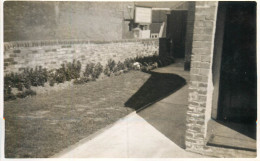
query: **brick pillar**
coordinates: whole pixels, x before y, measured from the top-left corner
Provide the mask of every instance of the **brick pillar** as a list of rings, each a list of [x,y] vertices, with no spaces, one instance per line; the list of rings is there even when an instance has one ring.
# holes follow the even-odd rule
[[[206,134],[207,122],[210,116],[211,111],[212,87],[212,70],[211,72],[212,64],[213,52],[216,21],[216,16],[217,12],[218,2],[210,1],[212,2],[201,2],[197,1],[195,4],[195,17],[193,35],[192,47],[191,64],[190,75],[189,98],[189,104],[187,112],[187,120],[186,141],[185,139],[186,146],[186,150],[201,153],[203,153],[207,148],[205,145],[205,138]]]
[[[184,66],[184,70],[190,70],[191,56],[192,49],[193,35],[194,26],[195,16],[195,2],[188,2],[188,6],[187,23],[186,30],[185,47],[185,57]]]

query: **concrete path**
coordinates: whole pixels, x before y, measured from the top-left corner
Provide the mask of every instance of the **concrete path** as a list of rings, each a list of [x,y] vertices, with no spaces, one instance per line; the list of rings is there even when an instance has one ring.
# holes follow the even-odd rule
[[[188,104],[188,90],[189,76],[189,72],[183,70],[183,64],[181,61],[180,63],[176,63],[166,67],[154,70],[155,72],[176,74],[180,76],[186,80],[187,84],[169,96],[144,109],[137,113],[137,114],[143,118],[154,127],[171,140],[181,148],[185,149],[185,142],[186,120],[186,115]]]
[[[91,140],[86,139],[86,140],[79,143],[71,148],[67,149],[59,154],[52,157],[59,158],[129,158],[154,158],[152,157],[160,158],[162,157],[165,158],[202,157],[202,156],[195,154],[187,152],[183,149],[178,146],[166,137],[147,122],[143,118],[139,116],[134,112],[133,113],[122,119],[117,122],[111,127],[95,137]]]
[[[94,137],[87,138],[69,148],[52,157],[65,158],[120,158],[182,158],[205,157],[200,155],[184,151],[184,138],[186,126],[185,126],[188,92],[188,85],[186,85],[169,96],[154,104],[142,110],[138,113],[134,112],[118,121],[110,127],[98,134],[94,134]],[[185,78],[188,83],[189,79],[189,73],[182,70],[184,65],[176,63],[176,64],[163,68],[156,69],[155,72],[168,73],[173,73]]]

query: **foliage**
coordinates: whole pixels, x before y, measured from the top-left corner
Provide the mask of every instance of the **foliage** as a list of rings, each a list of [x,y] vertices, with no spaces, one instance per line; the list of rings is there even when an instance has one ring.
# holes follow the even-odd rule
[[[97,63],[94,68],[93,70],[92,77],[93,79],[97,79],[103,71],[103,65],[102,67],[101,63]]]
[[[11,99],[15,99],[15,98],[11,91],[11,88],[16,88],[20,91],[23,91],[26,87],[26,89],[30,89],[31,86],[44,86],[44,83],[47,82],[47,69],[44,68],[44,70],[41,66],[39,67],[34,68],[36,69],[31,68],[31,69],[28,68],[24,69],[22,73],[14,73],[6,74],[4,78],[4,88],[5,100]]]
[[[90,63],[88,64],[87,64],[85,68],[85,72],[82,74],[86,77],[90,77],[92,75],[94,68],[95,64],[94,63]]]
[[[103,71],[103,65],[102,67],[101,63],[93,64],[95,63],[90,63],[86,65],[85,72],[83,73],[84,77],[91,78],[94,80],[98,78]]]
[[[124,63],[123,63],[119,61],[115,67],[114,72],[122,71],[126,68],[125,67]]]
[[[30,95],[36,95],[36,92],[30,89],[28,89],[24,91],[17,94],[16,97],[20,98],[24,98]]]
[[[83,84],[88,82],[89,80],[90,82],[90,79],[86,77],[80,77],[82,78],[75,79],[73,83],[77,85],[78,84]]]
[[[81,65],[80,61],[73,60],[72,64],[71,62],[65,64],[63,63],[59,69],[50,70],[48,73],[48,78],[50,86],[52,86],[56,83],[62,83],[66,81],[70,81],[71,79],[75,79],[80,77]]]
[[[108,66],[110,71],[113,71],[116,65],[116,63],[113,59],[109,59],[107,65]]]
[[[70,62],[65,65],[67,66],[63,65],[65,66],[63,67],[65,71],[66,76],[66,80],[69,81],[72,79],[75,79],[80,77],[81,65],[80,61],[73,60],[73,61],[71,64]]]
[[[108,76],[110,76],[114,71],[116,66],[116,62],[114,60],[110,59],[109,59],[107,64],[104,70],[104,74]]]
[[[12,92],[12,90],[10,86],[6,86],[6,83],[4,86],[4,101],[11,100],[17,99],[16,98],[16,97]]]
[[[138,56],[134,58],[128,58],[121,62],[120,61],[116,63],[114,59],[109,59],[104,69],[101,63],[93,64],[95,63],[90,63],[86,65],[85,70],[82,77],[80,77],[81,65],[80,61],[73,60],[73,62],[65,63],[61,64],[60,68],[47,71],[47,69],[40,66],[34,68],[25,68],[22,73],[14,73],[6,74],[4,78],[4,100],[16,99],[16,97],[23,98],[29,95],[35,95],[36,93],[29,88],[32,86],[43,86],[48,81],[51,87],[56,83],[62,83],[66,81],[70,81],[71,79],[75,79],[73,83],[76,84],[82,84],[87,82],[91,80],[95,80],[99,77],[102,72],[108,76],[115,75],[119,75],[126,72],[130,70],[140,70],[144,72],[149,72],[154,69],[160,67],[166,66],[174,62],[174,58],[171,56],[160,56],[156,54],[150,56]],[[12,92],[12,88],[17,88],[20,92],[15,96]]]
[[[125,67],[130,70],[133,69],[133,66],[132,66],[135,61],[135,60],[131,58],[127,58],[126,60],[125,58],[124,65]]]
[[[47,76],[48,78],[47,69],[45,68],[40,67],[42,66],[37,67],[39,66],[35,67],[35,69],[34,71],[32,67],[30,70],[29,68],[24,69],[23,74],[22,72],[22,77],[25,88],[29,89],[31,85],[34,86],[44,86],[44,83],[47,82]]]

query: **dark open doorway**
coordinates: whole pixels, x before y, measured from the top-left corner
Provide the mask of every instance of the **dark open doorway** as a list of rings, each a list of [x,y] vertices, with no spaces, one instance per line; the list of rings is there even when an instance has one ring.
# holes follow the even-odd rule
[[[256,68],[256,7],[255,3],[245,3],[242,2],[238,3],[229,3],[226,9],[226,16],[223,46],[220,80],[219,106],[218,111],[218,119],[241,123],[255,123],[256,119],[257,101],[257,91]]]
[[[175,10],[171,11],[171,14],[167,15],[167,22],[166,37],[169,39],[170,43],[170,54],[175,58],[181,58],[183,59],[185,55],[185,41],[186,29],[187,15],[187,11],[185,10]]]
[[[255,122],[257,118],[257,84],[256,61],[256,2],[219,2],[217,22],[213,63],[213,82],[214,86],[212,110],[212,118],[217,122],[212,122],[208,124],[208,130],[210,138],[208,142],[209,145],[228,147],[253,151],[256,151],[256,126]]]

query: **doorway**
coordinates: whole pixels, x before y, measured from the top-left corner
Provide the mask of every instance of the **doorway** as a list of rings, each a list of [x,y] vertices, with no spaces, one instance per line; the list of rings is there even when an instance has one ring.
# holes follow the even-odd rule
[[[252,151],[256,151],[256,126],[255,122],[257,118],[257,93],[256,40],[256,2],[219,2],[218,9],[217,24],[216,28],[214,53],[212,70],[213,74],[213,82],[214,88],[212,106],[212,120],[209,121],[208,126],[208,145],[227,147]]]
[[[187,15],[187,11],[185,10],[172,10],[170,14],[167,15],[167,22],[166,37],[168,38],[170,51],[170,55],[178,59],[184,59],[185,55],[185,41],[186,29]]]
[[[224,34],[220,78],[218,117],[217,119],[224,121],[228,121],[240,123],[255,123],[256,119],[257,101],[257,95],[256,50],[256,7],[255,3],[245,3],[229,3],[226,7],[226,16]]]

